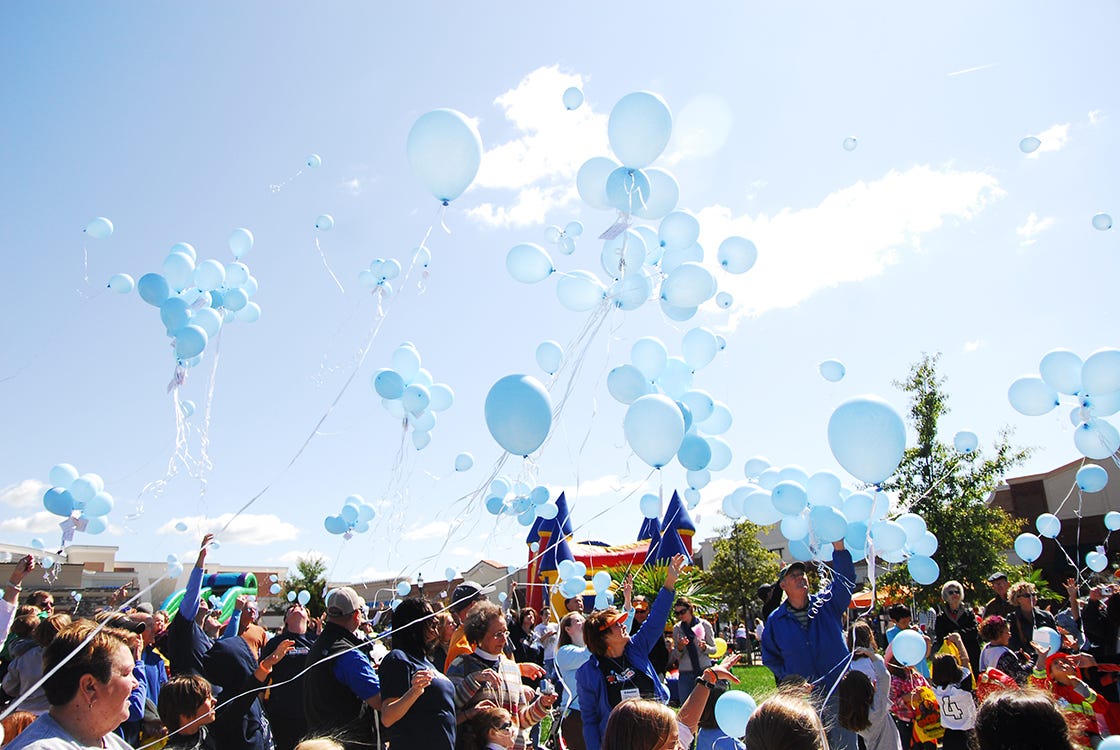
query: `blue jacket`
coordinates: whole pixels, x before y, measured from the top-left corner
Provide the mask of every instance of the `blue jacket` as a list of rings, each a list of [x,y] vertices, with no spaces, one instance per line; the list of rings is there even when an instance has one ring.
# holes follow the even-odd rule
[[[612,707],[608,701],[606,685],[596,656],[592,655],[577,671],[578,698],[583,726],[583,733],[587,750],[599,750]],[[663,703],[669,700],[668,689],[650,662],[649,653],[663,635],[675,593],[663,587],[651,606],[649,616],[625,647],[624,653],[631,667],[649,676],[653,681],[658,700]]]
[[[827,686],[840,677],[847,663],[850,652],[845,642],[841,620],[842,615],[848,608],[854,586],[855,572],[851,554],[848,550],[835,550],[832,562],[833,582],[820,593],[809,596],[810,610],[815,612],[804,629],[788,609],[788,601],[784,602],[768,617],[761,640],[762,662],[771,670],[779,683],[789,676],[800,676],[812,682],[828,676]]]

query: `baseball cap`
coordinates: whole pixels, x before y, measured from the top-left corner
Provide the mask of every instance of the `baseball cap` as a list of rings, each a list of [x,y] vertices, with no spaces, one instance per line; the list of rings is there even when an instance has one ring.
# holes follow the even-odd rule
[[[113,615],[104,619],[108,627],[122,629],[137,634],[142,634],[146,629],[146,623],[141,621],[134,620],[124,615]]]
[[[779,584],[787,575],[795,570],[806,571],[806,567],[804,563],[800,561],[795,561],[788,564],[783,567],[780,572],[777,580]]]
[[[624,622],[627,620],[628,616],[626,612],[620,612],[607,619],[599,628],[599,630],[605,632],[620,622]]]
[[[154,614],[154,608],[152,602],[142,602],[137,604],[135,609],[140,612],[150,615]]]
[[[493,585],[483,586],[475,581],[467,580],[457,586],[453,591],[451,609],[456,612],[463,610],[475,601],[494,591],[495,587]]]
[[[346,617],[356,611],[366,611],[365,602],[358,595],[353,588],[344,586],[332,591],[327,600],[327,615],[331,617]]]
[[[991,574],[987,579],[988,582],[991,583],[1001,579],[1007,580],[1007,575],[1002,572],[998,571]]]

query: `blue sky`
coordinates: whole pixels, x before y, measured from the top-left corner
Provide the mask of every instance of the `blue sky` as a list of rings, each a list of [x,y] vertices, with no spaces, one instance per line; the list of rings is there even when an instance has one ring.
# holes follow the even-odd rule
[[[1119,235],[1091,228],[1097,211],[1120,215],[1114,74],[1120,64],[1112,38],[1120,15],[1115,3],[1067,5],[1035,3],[908,5],[599,3],[420,7],[406,4],[245,2],[235,4],[9,3],[0,12],[0,76],[4,97],[0,240],[7,280],[0,331],[0,398],[6,427],[0,453],[0,536],[14,544],[58,537],[40,502],[50,467],[63,461],[102,475],[117,502],[109,532],[77,541],[120,545],[123,559],[155,559],[194,548],[201,533],[261,494],[224,533],[220,563],[283,562],[310,551],[325,555],[335,579],[422,571],[429,580],[484,558],[524,561],[523,528],[467,502],[502,454],[483,422],[482,403],[492,382],[519,371],[547,380],[532,356],[540,340],[572,341],[588,318],[558,305],[554,277],[529,287],[508,277],[503,258],[514,243],[543,241],[544,227],[578,219],[588,227],[572,256],[552,255],[558,269],[600,271],[598,234],[615,219],[580,202],[573,177],[586,158],[607,154],[606,120],[614,101],[634,90],[659,92],[675,113],[674,138],[657,164],[677,176],[682,206],[699,216],[709,266],[723,237],[740,233],[759,246],[759,263],[745,276],[715,275],[736,302],[727,312],[709,303],[687,324],[669,322],[652,302],[633,312],[615,311],[594,338],[552,439],[530,465],[507,461],[505,473],[570,493],[576,523],[591,537],[627,542],[641,523],[636,498],[658,485],[622,437],[623,408],[606,391],[606,371],[627,361],[633,340],[652,334],[678,354],[682,334],[699,324],[724,334],[729,346],[694,381],[732,409],[734,460],[701,494],[700,536],[722,523],[717,510],[751,456],[843,474],[827,447],[830,411],[848,396],[874,392],[904,410],[905,400],[892,385],[923,352],[940,352],[952,399],[943,437],[971,428],[987,446],[1004,424],[1036,452],[1022,473],[1042,471],[1076,458],[1065,409],[1031,419],[1010,409],[1006,387],[1055,346],[1083,354],[1116,343],[1111,324]],[[233,261],[225,241],[234,227],[250,227],[257,243],[244,259],[259,282],[260,321],[224,330],[216,369],[211,351],[181,392],[211,413],[190,418],[189,457],[159,496],[142,490],[165,476],[176,449],[176,415],[165,389],[175,364],[155,308],[103,288],[111,274],[156,272],[173,243],[190,242],[202,257]],[[438,107],[456,108],[477,121],[486,153],[476,183],[436,221],[438,205],[410,173],[405,153],[407,131],[420,114]],[[413,341],[433,375],[457,393],[422,452],[406,441],[369,388],[369,378],[405,340]],[[408,261],[432,223],[430,276],[401,287],[349,389],[342,390],[376,321],[376,302],[356,279],[374,257]],[[321,523],[355,493],[379,508],[373,531],[348,541],[327,534]],[[92,240],[80,230],[94,216],[111,217],[117,230],[108,240]],[[816,364],[832,356],[844,362],[848,376],[836,385],[821,379]],[[583,88],[586,104],[565,112],[560,95],[571,84]],[[684,470],[665,469],[664,488],[684,488]],[[472,472],[452,472],[460,451],[475,455]],[[1044,144],[1028,157],[1017,142],[1032,133]],[[343,396],[304,450],[304,442],[340,391]],[[336,219],[329,233],[313,228],[323,212]],[[303,166],[310,152],[324,159],[318,170]]]

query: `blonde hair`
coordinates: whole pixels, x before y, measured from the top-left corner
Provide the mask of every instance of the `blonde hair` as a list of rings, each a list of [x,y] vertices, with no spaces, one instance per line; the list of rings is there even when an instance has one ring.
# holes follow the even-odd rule
[[[641,699],[632,699],[620,703],[611,711],[601,745],[601,750],[658,750],[664,747],[677,728],[677,715],[667,706],[656,701]]]
[[[1010,587],[1008,598],[1013,605],[1021,594],[1033,594],[1037,593],[1035,585],[1029,581],[1018,581]]]
[[[295,746],[294,750],[344,750],[344,746],[337,741],[329,737],[322,737],[303,740]]]
[[[748,721],[744,742],[750,750],[828,750],[829,746],[820,716],[807,699],[783,690],[761,703]]]

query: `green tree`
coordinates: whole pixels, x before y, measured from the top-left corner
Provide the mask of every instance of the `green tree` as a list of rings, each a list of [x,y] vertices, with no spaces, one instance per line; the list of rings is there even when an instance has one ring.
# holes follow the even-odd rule
[[[713,541],[714,555],[710,565],[704,572],[704,578],[708,586],[726,607],[745,623],[749,623],[748,612],[762,605],[756,597],[756,590],[763,584],[772,584],[776,578],[779,568],[778,556],[764,547],[758,539],[763,528],[744,519],[717,531],[717,539]]]
[[[297,596],[300,591],[305,590],[310,594],[310,600],[307,607],[313,617],[317,617],[325,612],[325,603],[324,599],[326,582],[325,576],[326,568],[326,563],[321,557],[315,556],[297,558],[294,575],[290,575],[282,582],[282,595],[286,598],[289,592],[295,592]]]
[[[949,412],[943,377],[937,371],[940,355],[923,354],[922,359],[912,365],[907,379],[894,384],[910,396],[909,420],[918,435],[914,447],[907,449],[895,475],[882,485],[884,490],[897,492],[902,507],[923,517],[928,529],[938,538],[938,549],[934,556],[941,569],[940,582],[931,586],[915,586],[902,564],[879,579],[881,584],[910,588],[921,605],[936,604],[940,598],[940,583],[952,579],[962,582],[966,590],[965,600],[986,601],[990,596],[986,582],[988,574],[1007,566],[1003,552],[1011,547],[1022,526],[1004,511],[987,503],[989,495],[1009,469],[1020,464],[1029,456],[1030,450],[1011,445],[1009,428],[1001,429],[990,453],[980,448],[964,455],[938,439],[939,420]]]

